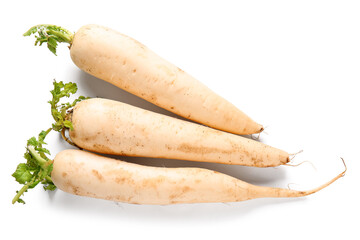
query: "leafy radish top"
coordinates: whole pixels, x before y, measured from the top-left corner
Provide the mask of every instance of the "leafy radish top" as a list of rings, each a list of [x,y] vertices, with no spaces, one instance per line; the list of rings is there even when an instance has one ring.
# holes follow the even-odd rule
[[[59,26],[46,24],[41,24],[43,25],[37,25],[31,28],[26,32],[22,35],[25,36],[30,36],[34,34],[36,39],[35,44],[40,46],[45,42],[46,42],[49,50],[56,55],[56,49],[58,45],[58,43],[67,43],[71,45],[73,39],[74,33],[71,32]]]
[[[80,96],[71,103],[59,103],[62,97],[70,97],[70,95],[77,92],[77,85],[71,82],[64,84],[62,81],[58,82],[54,81],[53,84],[54,88],[51,92],[53,98],[49,102],[51,106],[51,113],[55,121],[49,129],[40,132],[37,138],[33,137],[28,140],[26,146],[26,151],[23,157],[26,159],[26,163],[21,163],[17,166],[16,170],[12,175],[18,183],[24,185],[16,194],[12,201],[13,204],[17,202],[21,203],[25,203],[20,197],[29,189],[33,188],[42,182],[45,190],[55,190],[56,188],[51,179],[51,173],[53,166],[53,161],[46,156],[51,154],[48,149],[44,148],[46,136],[53,130],[61,133],[65,140],[72,144],[65,136],[65,129],[73,129],[72,123],[68,118],[71,108],[75,106],[80,101],[87,99],[83,96]]]

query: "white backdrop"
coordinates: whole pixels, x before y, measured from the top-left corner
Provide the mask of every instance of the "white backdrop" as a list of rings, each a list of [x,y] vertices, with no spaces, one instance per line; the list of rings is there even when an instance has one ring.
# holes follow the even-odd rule
[[[82,239],[231,239],[288,239],[327,238],[355,239],[359,237],[355,218],[360,214],[358,188],[359,178],[359,117],[360,43],[360,3],[356,1],[174,1],[4,1],[0,2],[1,50],[1,101],[2,105],[1,124],[2,128],[1,147],[1,239],[10,236],[15,239],[37,239],[42,238],[61,239],[78,237]],[[72,62],[66,46],[60,46],[57,58],[44,47],[33,47],[33,39],[22,37],[22,33],[32,26],[41,23],[57,24],[75,32],[81,26],[92,22],[113,28],[138,40],[160,55],[197,78],[266,127],[259,140],[290,152],[304,151],[295,157],[293,164],[309,161],[315,166],[305,163],[297,167],[281,167],[265,169],[169,160],[123,158],[128,161],[155,166],[197,166],[216,170],[255,184],[286,188],[290,182],[291,189],[307,189],[319,186],[344,170],[340,157],[345,159],[348,169],[346,176],[327,188],[313,195],[297,199],[260,199],[237,203],[191,204],[164,206],[142,206],[74,196],[60,191],[48,193],[39,186],[24,195],[25,205],[11,203],[11,199],[20,187],[11,176],[24,153],[26,140],[52,123],[48,103],[53,79],[76,82],[79,86],[79,93],[93,97],[98,96],[121,101],[166,114],[166,112],[140,99],[80,71]],[[70,147],[53,132],[47,141],[53,157],[57,152]]]

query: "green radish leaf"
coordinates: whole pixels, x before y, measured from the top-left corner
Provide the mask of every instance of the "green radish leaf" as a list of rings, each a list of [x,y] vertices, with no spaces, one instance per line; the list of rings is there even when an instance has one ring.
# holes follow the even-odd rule
[[[54,55],[58,55],[56,53],[56,47],[52,46],[53,45],[48,44],[48,48]]]
[[[35,149],[39,152],[45,153],[50,155],[50,151],[49,150],[45,148],[38,147]]]
[[[18,165],[16,170],[12,175],[16,180],[18,182],[21,184],[24,184],[32,179],[32,175],[28,167],[25,163],[22,163]]]
[[[39,142],[37,141],[35,137],[30,138],[27,142],[27,145],[30,145],[35,147],[38,146]]]
[[[71,121],[67,120],[66,120],[63,122],[65,127],[71,130],[73,130],[73,126]]]
[[[33,27],[28,30],[28,31],[23,34],[23,36],[29,36],[36,33],[38,29],[38,27],[36,26]]]
[[[76,99],[71,103],[63,103],[59,104],[60,100],[65,97],[70,97],[71,95],[76,93],[78,89],[76,83],[69,82],[64,84],[62,81],[58,82],[54,80],[53,85],[54,87],[51,93],[53,97],[49,102],[51,106],[51,112],[55,123],[53,123],[53,129],[60,132],[65,128],[73,130],[73,126],[70,120],[67,119],[68,115],[67,112],[70,108],[74,107],[77,103],[88,98],[81,96]]]
[[[42,183],[45,185],[43,186],[44,190],[54,191],[56,188],[56,186],[52,183]]]
[[[73,39],[74,35],[75,34],[59,26],[53,25],[43,24],[41,25],[37,25],[32,27],[22,35],[25,36],[30,36],[34,34],[35,36],[35,46],[37,45],[41,46],[42,44],[46,42],[49,50],[54,54],[56,55],[56,50],[59,42],[60,43],[67,43],[71,46]]]
[[[16,202],[20,203],[25,204],[25,201],[24,201],[20,198],[16,200],[18,201]]]
[[[47,144],[44,142],[45,136],[46,138],[47,132],[46,131],[41,131],[38,137],[40,144]]]

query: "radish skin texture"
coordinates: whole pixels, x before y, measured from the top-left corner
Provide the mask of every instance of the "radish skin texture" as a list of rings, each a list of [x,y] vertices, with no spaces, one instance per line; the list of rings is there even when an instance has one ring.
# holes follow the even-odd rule
[[[81,148],[94,152],[117,155],[174,159],[232,164],[260,167],[271,167],[286,164],[289,160],[289,154],[284,151],[244,137],[221,131],[197,124],[156,113],[116,101],[97,98],[82,101],[74,106],[71,118],[73,128],[69,134],[72,142]]]
[[[250,134],[262,132],[263,127],[255,122],[232,104],[215,93],[203,84],[179,68],[158,56],[141,43],[127,36],[108,28],[96,25],[87,25],[82,27],[75,33],[70,50],[70,54],[73,61],[80,69],[96,77],[104,80],[116,86],[140,97],[156,105],[190,120],[195,121],[214,128],[237,134]]]
[[[299,197],[308,195],[316,192],[327,186],[342,176],[342,173],[329,182],[318,188],[308,191],[299,191],[286,189],[256,186],[221,173],[205,169],[197,168],[175,168],[153,167],[139,165],[101,156],[91,153],[79,150],[64,150],[56,155],[53,165],[53,170],[51,176],[54,183],[59,189],[72,194],[121,202],[137,204],[157,204],[161,205],[181,203],[229,202],[235,202],[258,198],[271,197],[275,198],[282,197]]]

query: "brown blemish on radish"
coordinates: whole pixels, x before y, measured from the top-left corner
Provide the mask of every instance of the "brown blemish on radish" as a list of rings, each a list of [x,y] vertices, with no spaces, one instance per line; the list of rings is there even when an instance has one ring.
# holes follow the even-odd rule
[[[96,143],[92,145],[93,150],[97,152],[105,153],[106,154],[110,154],[114,153],[111,149],[103,144],[96,144]]]
[[[257,166],[262,167],[264,166],[264,162],[263,159],[262,159],[255,157],[251,157],[252,162]]]
[[[105,181],[104,178],[97,170],[93,169],[92,172],[92,173],[98,180],[102,182]]]
[[[115,180],[115,182],[119,184],[124,182],[128,180],[127,179],[126,177],[116,177]]]
[[[180,187],[179,191],[178,191],[175,193],[170,195],[169,198],[172,202],[173,203],[174,203],[177,201],[173,199],[176,199],[180,197],[188,192],[192,190],[189,186],[185,186],[181,188]]]
[[[142,187],[147,188],[154,188],[156,189],[159,185],[165,181],[166,181],[166,177],[164,176],[159,176],[155,178],[144,179],[142,182]]]
[[[182,193],[185,193],[190,191],[192,189],[188,186],[184,186],[182,189]]]
[[[80,193],[79,187],[73,185],[71,181],[69,181],[69,180],[65,182],[65,188],[69,189],[70,191],[71,192],[76,195],[79,195]]]
[[[178,149],[176,150],[187,153],[208,154],[213,153],[218,153],[220,152],[224,154],[229,154],[233,152],[233,150],[223,150],[215,147],[211,147],[201,146],[201,147],[190,145],[192,144],[182,143],[184,144],[180,144],[180,146],[176,148]]]
[[[155,102],[156,102],[157,98],[156,95],[150,95],[149,98],[151,100]]]
[[[77,136],[76,131],[74,130],[71,131],[70,129],[69,134],[71,139],[78,137]]]
[[[107,176],[113,176],[113,180],[118,184],[134,184],[135,181],[134,180],[132,177],[132,173],[129,172],[125,170],[120,169],[116,169],[114,170],[106,170],[106,171],[102,173]]]

